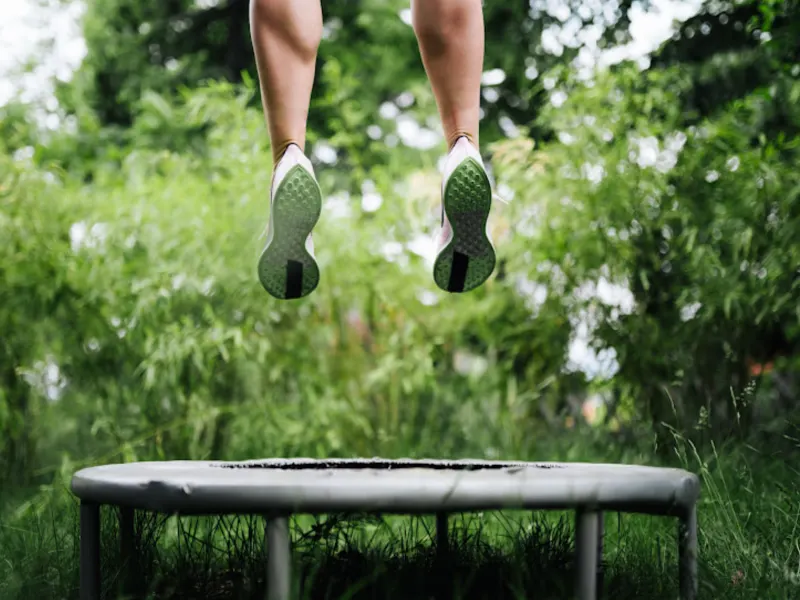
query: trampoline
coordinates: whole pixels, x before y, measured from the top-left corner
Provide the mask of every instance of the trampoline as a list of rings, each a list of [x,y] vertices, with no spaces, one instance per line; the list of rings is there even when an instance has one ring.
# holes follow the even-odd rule
[[[266,522],[268,600],[290,600],[291,556],[288,519],[291,514],[349,513],[436,514],[438,550],[447,548],[447,517],[449,513],[510,509],[541,510],[576,510],[576,599],[596,600],[598,591],[597,576],[602,555],[602,516],[604,511],[636,513],[674,517],[678,520],[678,575],[681,600],[694,600],[697,593],[697,523],[696,504],[701,490],[698,477],[681,469],[626,465],[579,463],[539,463],[467,460],[393,460],[377,459],[275,459],[234,462],[166,461],[97,466],[78,471],[72,478],[71,490],[80,500],[80,572],[81,600],[100,600],[100,505],[120,506],[120,541],[125,563],[132,559],[134,511],[140,510],[172,515],[264,515]]]

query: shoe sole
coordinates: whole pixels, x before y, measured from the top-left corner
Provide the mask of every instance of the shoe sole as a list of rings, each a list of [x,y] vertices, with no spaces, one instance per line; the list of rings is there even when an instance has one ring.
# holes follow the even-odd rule
[[[315,290],[318,285],[320,277],[319,268],[314,258],[306,249],[306,240],[320,217],[322,204],[321,191],[315,179],[300,165],[296,165],[288,173],[277,189],[272,204],[272,211],[271,215],[273,234],[272,240],[263,250],[258,263],[258,274],[261,284],[269,294],[279,299],[295,299],[305,297]]]
[[[478,162],[469,157],[457,167],[447,182],[443,196],[444,211],[452,229],[452,240],[441,250],[435,261],[433,271],[435,283],[442,289],[452,293],[468,292],[482,285],[493,273],[496,263],[496,253],[486,232],[486,227],[491,207],[492,197],[491,185],[485,172]]]

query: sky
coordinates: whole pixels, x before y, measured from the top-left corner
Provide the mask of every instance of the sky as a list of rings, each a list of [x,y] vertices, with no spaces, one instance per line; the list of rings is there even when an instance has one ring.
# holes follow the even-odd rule
[[[51,5],[40,6],[40,0],[0,0],[0,38],[4,50],[0,55],[0,104],[7,102],[15,91],[22,90],[26,99],[34,97],[45,100],[49,95],[49,80],[53,77],[68,79],[85,54],[85,45],[80,33],[79,20],[83,10],[83,4],[73,3],[66,7]],[[33,72],[21,79],[13,74],[25,60],[29,60],[33,55],[44,56],[43,60],[35,64]],[[41,44],[52,43],[51,47],[42,52],[37,52]]]

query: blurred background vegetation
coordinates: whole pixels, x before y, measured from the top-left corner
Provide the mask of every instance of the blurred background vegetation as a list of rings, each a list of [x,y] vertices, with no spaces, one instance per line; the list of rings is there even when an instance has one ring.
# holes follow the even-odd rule
[[[704,470],[721,445],[778,472],[757,495],[796,520],[800,349],[800,49],[800,6],[793,0],[702,1],[653,54],[597,65],[588,49],[609,56],[630,41],[631,14],[659,7],[628,0],[485,1],[486,49],[480,140],[499,190],[511,203],[497,206],[490,221],[500,260],[496,276],[475,293],[452,297],[437,290],[429,274],[439,211],[439,161],[444,151],[434,103],[417,51],[405,0],[323,2],[325,21],[307,142],[327,202],[315,237],[323,278],[318,290],[304,302],[273,301],[258,285],[254,269],[267,216],[271,161],[247,27],[247,0],[91,0],[79,5],[86,53],[72,76],[59,78],[46,99],[9,98],[0,108],[0,503],[23,522],[82,465],[144,459],[245,459],[270,456],[482,457],[503,459],[614,460],[668,464],[692,452]],[[796,528],[774,538],[777,565],[798,563]],[[726,496],[737,516],[753,507]],[[48,5],[65,11],[79,2],[62,0]],[[725,581],[738,566],[719,565]]]

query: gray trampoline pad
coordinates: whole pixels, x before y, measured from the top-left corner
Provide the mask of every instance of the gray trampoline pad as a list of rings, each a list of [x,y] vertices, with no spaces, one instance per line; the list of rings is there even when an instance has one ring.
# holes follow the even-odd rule
[[[477,461],[356,459],[323,460],[305,459],[272,459],[241,462],[168,461],[99,466],[77,471],[72,480],[72,492],[84,501],[179,514],[228,514],[362,512],[407,513],[509,509],[562,509],[579,507],[670,515],[680,514],[696,504],[700,487],[698,478],[685,470],[627,465],[576,463],[533,463]]]

